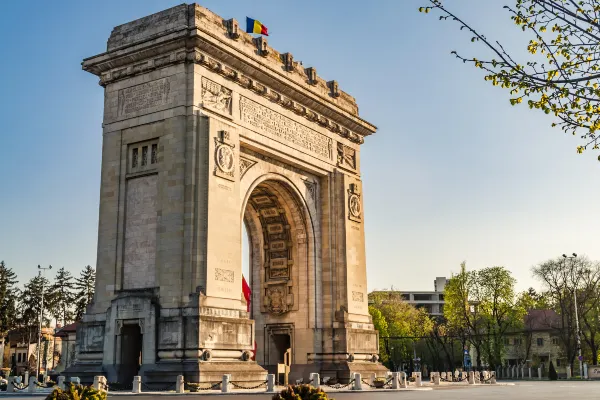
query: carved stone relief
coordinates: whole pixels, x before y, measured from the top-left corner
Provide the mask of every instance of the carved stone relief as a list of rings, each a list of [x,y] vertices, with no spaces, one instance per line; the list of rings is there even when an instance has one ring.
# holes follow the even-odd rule
[[[267,289],[266,300],[266,306],[269,313],[274,314],[282,314],[288,311],[287,302],[287,290],[286,286],[282,285],[272,286]]]
[[[170,83],[168,78],[163,78],[157,80],[126,88],[119,91],[118,98],[118,116],[128,116],[140,112],[145,111],[153,107],[165,105],[168,101],[170,88]]]
[[[338,151],[337,160],[337,166],[340,167],[352,170],[356,170],[356,153],[355,149],[338,142],[337,147],[337,153]]]
[[[356,184],[350,184],[350,188],[348,190],[348,216],[350,220],[357,222],[361,222],[362,207],[361,204],[360,193]]]
[[[293,303],[292,286],[291,281],[293,264],[293,243],[290,228],[285,210],[279,202],[279,198],[266,186],[259,185],[252,193],[249,200],[249,204],[256,212],[263,228],[264,246],[264,281],[262,285],[264,310],[272,314],[277,315],[288,312]]]
[[[258,162],[242,157],[240,157],[239,167],[240,171],[240,180],[248,170]]]
[[[307,190],[308,198],[314,201],[316,198],[316,183],[308,180],[304,180],[305,185]]]
[[[331,155],[332,139],[283,115],[245,97],[240,96],[240,116],[241,120],[260,131],[280,140],[294,144],[326,159],[331,159]]]
[[[235,155],[234,151],[235,145],[230,142],[230,134],[226,131],[220,131],[218,136],[215,140],[215,175],[228,180],[233,181],[235,180]]]
[[[230,115],[231,113],[232,91],[215,82],[204,77],[202,77],[201,84],[202,89],[201,93],[202,103],[203,107],[216,110]]]
[[[234,281],[234,271],[220,268],[215,268],[215,280],[224,282],[233,283]]]
[[[364,301],[364,297],[362,292],[354,291],[352,291],[352,300],[356,302],[362,302]]]

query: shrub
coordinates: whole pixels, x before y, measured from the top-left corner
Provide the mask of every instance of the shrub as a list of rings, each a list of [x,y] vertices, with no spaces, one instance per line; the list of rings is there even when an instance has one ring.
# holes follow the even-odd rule
[[[307,384],[301,385],[289,385],[279,393],[274,395],[271,400],[335,400],[333,399],[329,399],[326,393],[322,389],[313,387]]]
[[[550,361],[549,370],[549,379],[552,380],[558,380],[558,375],[552,362],[553,361]]]
[[[47,396],[45,400],[106,400],[107,394],[103,391],[99,391],[90,386],[77,385],[69,384],[67,388],[63,390],[59,388],[55,389],[52,393]]]

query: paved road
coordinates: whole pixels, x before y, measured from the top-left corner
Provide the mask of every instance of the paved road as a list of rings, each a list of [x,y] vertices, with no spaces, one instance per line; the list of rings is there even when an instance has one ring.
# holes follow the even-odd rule
[[[557,381],[555,382],[518,382],[513,386],[491,385],[470,387],[464,386],[431,390],[394,392],[387,392],[369,391],[349,393],[331,393],[330,395],[337,400],[359,400],[368,396],[369,400],[437,400],[441,398],[445,400],[462,400],[466,398],[476,400],[482,399],[489,400],[562,400],[569,398],[596,399],[600,390],[600,382],[575,382]],[[196,399],[201,396],[221,400],[255,400],[270,399],[272,395],[245,395],[239,394],[230,396],[222,395],[186,395],[186,400]],[[108,396],[115,400],[151,400],[163,396],[136,395],[138,396]],[[34,400],[43,399],[43,397],[21,396],[11,396],[0,396],[12,400]],[[171,398],[176,395],[164,397]]]

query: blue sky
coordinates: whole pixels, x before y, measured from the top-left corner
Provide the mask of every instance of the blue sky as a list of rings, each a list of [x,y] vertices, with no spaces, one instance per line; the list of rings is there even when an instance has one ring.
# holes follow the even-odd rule
[[[531,277],[531,265],[571,251],[600,259],[595,230],[600,220],[598,175],[600,167],[595,154],[576,155],[577,139],[549,126],[552,118],[524,107],[511,107],[505,92],[484,82],[481,72],[459,62],[448,53],[461,49],[467,56],[486,54],[451,22],[439,22],[437,16],[417,13],[426,0],[380,0],[369,2],[341,0],[289,2],[285,1],[207,0],[200,3],[225,18],[235,17],[242,22],[247,15],[260,20],[270,29],[269,45],[282,52],[290,51],[307,66],[315,66],[322,77],[339,81],[340,88],[357,98],[361,116],[379,126],[379,132],[366,140],[361,151],[364,187],[367,264],[369,289],[394,287],[409,290],[432,290],[435,276],[449,276],[464,259],[470,269],[503,264],[514,273],[520,290],[537,284]],[[63,266],[76,273],[87,264],[95,266],[96,254],[103,92],[96,77],[81,71],[80,60],[104,51],[112,27],[175,5],[178,1],[139,0],[69,1],[4,1],[0,7],[0,36],[3,59],[0,70],[3,81],[0,99],[0,257],[25,280],[35,275],[37,264]],[[505,46],[521,55],[528,38],[513,26],[501,6],[513,0],[447,0],[447,4],[491,37],[500,38]]]

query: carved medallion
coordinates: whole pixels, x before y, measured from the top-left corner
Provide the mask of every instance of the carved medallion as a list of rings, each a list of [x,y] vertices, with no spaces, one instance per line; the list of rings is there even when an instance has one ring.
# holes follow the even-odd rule
[[[348,190],[348,209],[349,211],[348,216],[350,220],[357,222],[361,222],[361,217],[362,209],[360,195],[357,184],[350,184],[350,188]]]
[[[235,180],[235,154],[233,150],[235,145],[230,142],[230,137],[228,131],[220,131],[218,136],[215,140],[215,169],[214,171],[215,175],[228,180],[233,181]]]
[[[225,173],[230,173],[233,171],[234,163],[234,155],[232,150],[230,146],[222,144],[217,147],[216,152],[216,158],[218,167]]]
[[[360,199],[358,195],[356,194],[351,194],[349,198],[349,209],[352,216],[356,217],[360,217],[361,210],[360,203]]]

